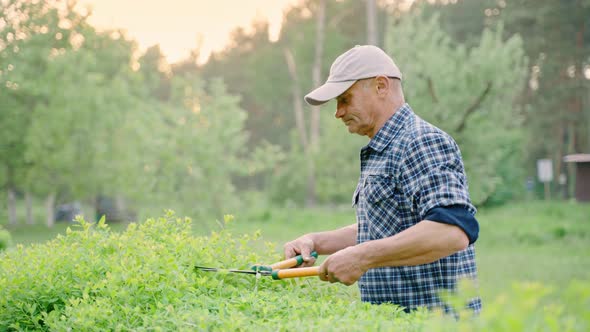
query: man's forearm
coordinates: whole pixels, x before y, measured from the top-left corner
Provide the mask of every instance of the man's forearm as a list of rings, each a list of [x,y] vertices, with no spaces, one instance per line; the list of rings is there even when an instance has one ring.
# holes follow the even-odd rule
[[[459,227],[432,221],[425,220],[393,236],[386,238],[362,243],[357,246],[361,264],[367,268],[373,268],[385,266],[409,266],[430,263],[464,249],[468,246],[469,241],[466,235]]]
[[[328,255],[350,246],[356,245],[357,229],[356,223],[339,229],[330,231],[311,233],[308,236],[313,240],[315,249],[320,255]]]

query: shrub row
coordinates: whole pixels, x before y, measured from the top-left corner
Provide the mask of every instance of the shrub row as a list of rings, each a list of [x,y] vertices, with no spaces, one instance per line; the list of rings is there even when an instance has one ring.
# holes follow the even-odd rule
[[[12,245],[12,239],[10,233],[6,230],[0,225],[0,252],[6,249]]]
[[[423,310],[407,314],[395,305],[372,305],[360,302],[355,294],[342,285],[324,283],[315,278],[274,281],[270,278],[236,274],[197,272],[193,265],[244,268],[255,262],[272,262],[280,259],[272,244],[262,244],[258,233],[236,236],[223,229],[206,237],[192,236],[191,220],[178,218],[170,213],[163,217],[129,225],[124,232],[112,232],[103,220],[94,225],[79,219],[75,229],[46,243],[14,247],[0,254],[0,330],[81,330],[88,331],[197,330],[220,331],[236,330],[277,331],[313,330],[348,331],[418,331],[472,329],[495,330],[582,330],[590,328],[590,287],[584,283],[572,283],[562,304],[542,305],[543,298],[551,289],[538,284],[519,285],[509,297],[500,296],[487,304],[481,316],[474,319],[467,317],[459,321]],[[267,245],[269,255],[260,255],[250,249]]]

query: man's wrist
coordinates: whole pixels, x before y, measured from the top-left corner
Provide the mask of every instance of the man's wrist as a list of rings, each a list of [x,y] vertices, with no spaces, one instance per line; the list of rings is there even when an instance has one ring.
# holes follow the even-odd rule
[[[369,252],[369,245],[368,247],[369,242],[364,242],[366,243],[359,244],[353,247],[354,249],[353,254],[355,257],[350,258],[357,262],[358,268],[365,272],[374,267],[371,260],[371,256]]]
[[[322,254],[321,246],[320,242],[321,242],[319,238],[318,233],[309,233],[304,236],[306,239],[306,240],[311,242],[314,251],[318,252],[318,254]]]

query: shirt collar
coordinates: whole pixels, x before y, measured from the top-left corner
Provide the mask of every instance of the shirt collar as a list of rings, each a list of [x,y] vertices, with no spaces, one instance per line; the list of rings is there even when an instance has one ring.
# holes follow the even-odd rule
[[[386,122],[379,130],[375,136],[369,141],[368,147],[380,153],[392,140],[395,137],[404,129],[404,125],[413,114],[411,107],[406,103],[404,103]]]

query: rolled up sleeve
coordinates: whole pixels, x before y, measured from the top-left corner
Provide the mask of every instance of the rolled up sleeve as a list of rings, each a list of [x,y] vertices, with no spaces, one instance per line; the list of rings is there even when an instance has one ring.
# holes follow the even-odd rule
[[[448,135],[441,132],[430,132],[419,135],[410,142],[402,164],[401,174],[403,187],[406,195],[411,198],[411,203],[422,220],[430,220],[455,225],[463,229],[472,244],[478,238],[479,226],[474,216],[476,211],[469,197],[467,181],[459,148],[453,139]]]

